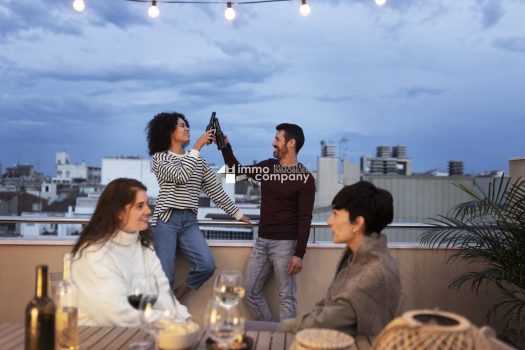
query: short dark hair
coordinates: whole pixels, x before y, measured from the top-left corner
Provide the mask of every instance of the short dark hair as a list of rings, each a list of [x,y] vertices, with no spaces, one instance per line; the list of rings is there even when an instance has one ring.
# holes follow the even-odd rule
[[[174,112],[170,113],[164,112],[156,115],[149,121],[146,127],[148,146],[149,154],[150,156],[158,152],[162,152],[168,150],[171,144],[171,135],[177,127],[178,119],[182,119],[188,127],[190,126],[188,121],[184,115],[180,113]]]
[[[303,131],[301,127],[295,124],[287,123],[282,123],[276,126],[277,131],[283,130],[284,132],[285,141],[287,142],[292,139],[295,139],[296,143],[296,153],[297,155],[304,144],[305,140]]]
[[[351,185],[346,186],[337,193],[332,202],[332,209],[346,209],[349,213],[349,218],[352,223],[358,216],[362,216],[365,221],[365,235],[369,235],[374,232],[380,233],[382,229],[392,222],[394,213],[393,206],[393,198],[389,191],[378,188],[371,183],[366,181],[361,181]]]

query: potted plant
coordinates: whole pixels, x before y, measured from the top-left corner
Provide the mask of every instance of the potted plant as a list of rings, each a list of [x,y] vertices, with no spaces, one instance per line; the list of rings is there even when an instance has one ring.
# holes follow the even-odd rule
[[[458,276],[449,284],[449,289],[459,288],[466,284],[477,293],[489,284],[495,284],[502,295],[502,299],[490,307],[487,318],[498,310],[502,312],[508,330],[517,330],[517,337],[513,336],[512,342],[521,348],[524,344],[525,308],[525,180],[514,180],[502,177],[492,180],[486,193],[481,189],[458,184],[454,184],[473,199],[455,206],[447,213],[431,220],[432,227],[421,234],[421,243],[432,248],[451,248],[455,249],[448,261],[462,260],[469,262],[483,263],[484,267],[479,271],[471,271]]]

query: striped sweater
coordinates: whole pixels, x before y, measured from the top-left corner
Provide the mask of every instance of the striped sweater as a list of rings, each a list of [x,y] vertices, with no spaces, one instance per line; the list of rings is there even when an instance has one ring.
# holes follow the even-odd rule
[[[168,151],[155,153],[152,157],[152,169],[157,179],[160,189],[152,220],[152,226],[156,226],[156,223],[159,218],[164,221],[168,221],[173,209],[191,209],[196,215],[198,211],[198,200],[201,189],[212,199],[217,206],[236,219],[239,220],[243,215],[223,189],[218,179],[197,150],[193,149],[188,153],[181,155]]]

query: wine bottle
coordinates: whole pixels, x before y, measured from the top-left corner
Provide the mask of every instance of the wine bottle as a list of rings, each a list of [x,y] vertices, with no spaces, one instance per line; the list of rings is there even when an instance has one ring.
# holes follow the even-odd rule
[[[55,344],[55,306],[51,298],[48,297],[48,267],[45,265],[38,265],[36,269],[36,281],[35,296],[28,304],[26,308],[25,321],[25,350],[54,350]]]
[[[63,259],[63,279],[57,285],[54,293],[54,297],[56,308],[56,342],[58,350],[76,350],[79,348],[78,343],[78,291],[77,287],[71,278],[71,254],[67,253]]]

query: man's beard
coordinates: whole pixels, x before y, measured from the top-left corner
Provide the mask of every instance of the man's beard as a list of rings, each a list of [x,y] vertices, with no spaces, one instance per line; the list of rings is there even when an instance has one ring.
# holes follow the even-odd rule
[[[278,159],[283,159],[287,152],[286,149],[280,148],[276,148],[275,150],[274,148],[273,156]]]

